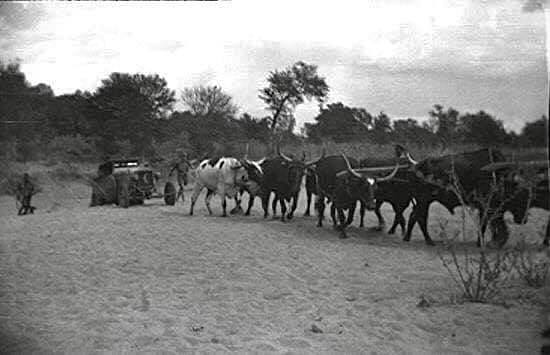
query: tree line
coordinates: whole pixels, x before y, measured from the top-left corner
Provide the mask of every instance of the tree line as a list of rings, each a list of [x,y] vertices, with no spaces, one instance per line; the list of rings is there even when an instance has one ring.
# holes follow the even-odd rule
[[[454,109],[435,104],[429,112],[429,119],[421,123],[413,119],[393,120],[383,112],[373,115],[364,108],[348,106],[341,102],[326,104],[330,87],[319,73],[317,66],[300,61],[284,69],[268,73],[266,87],[259,90],[259,99],[263,101],[269,114],[264,117],[255,117],[246,112],[240,113],[231,96],[217,86],[199,86],[186,88],[178,94],[169,87],[165,79],[156,74],[111,73],[94,92],[76,90],[73,94],[56,95],[48,84],[30,85],[18,62],[0,63],[0,143],[5,154],[9,153],[19,159],[28,160],[45,151],[44,147],[52,147],[77,155],[125,155],[153,157],[166,155],[183,148],[196,157],[212,154],[231,154],[237,143],[256,141],[262,144],[269,144],[276,140],[321,142],[328,139],[337,142],[352,142],[357,141],[383,144],[396,142],[426,146],[436,146],[469,143],[485,146],[546,147],[548,118],[544,116],[534,121],[526,123],[519,134],[505,131],[502,122],[487,112],[461,113]],[[319,111],[313,123],[306,123],[300,135],[294,134],[295,122],[294,112],[297,106],[312,99],[319,103]],[[180,101],[185,110],[175,110],[175,104]]]

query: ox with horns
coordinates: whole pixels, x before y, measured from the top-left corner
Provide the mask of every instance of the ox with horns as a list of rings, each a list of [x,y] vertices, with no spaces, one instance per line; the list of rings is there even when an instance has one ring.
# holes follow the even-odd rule
[[[503,217],[505,211],[510,210],[514,216],[515,222],[520,219],[512,207],[513,195],[507,196],[506,188],[502,188],[507,179],[508,172],[487,169],[483,168],[491,164],[506,162],[503,154],[497,150],[486,148],[475,151],[430,158],[417,162],[408,153],[406,154],[412,165],[410,171],[414,173],[411,182],[416,203],[410,215],[404,240],[409,242],[414,224],[419,223],[427,245],[435,245],[430,237],[427,228],[428,213],[430,204],[435,201],[439,202],[452,213],[457,206],[466,205],[478,209],[481,223],[478,245],[482,244],[482,237],[489,225],[492,232],[493,242],[501,248],[508,240],[509,232]]]
[[[550,188],[549,173],[550,169],[548,160],[539,160],[541,161],[505,162],[491,163],[481,169],[490,173],[496,172],[507,177],[504,181],[504,194],[509,197],[504,206],[504,208],[512,213],[515,223],[524,224],[528,221],[528,210],[531,208],[538,208],[546,210],[550,210]],[[550,216],[549,216],[546,227],[543,244],[548,247],[550,243]]]
[[[374,228],[377,230],[384,230],[385,225],[385,221],[380,209],[383,203],[386,202],[390,204],[394,212],[394,219],[392,225],[388,231],[388,234],[394,234],[398,224],[401,228],[403,236],[406,230],[406,221],[403,213],[413,200],[412,189],[410,185],[410,171],[406,168],[410,167],[410,163],[407,157],[402,155],[407,152],[401,145],[395,145],[396,155],[400,156],[399,163],[404,168],[400,168],[394,178],[388,181],[379,182],[374,196],[376,202],[374,210],[378,220],[378,226]],[[386,159],[374,157],[369,157],[360,160],[359,165],[362,168],[372,168],[388,166],[394,162],[390,159]],[[360,227],[364,226],[363,217],[360,222]],[[365,211],[361,211],[362,217]]]
[[[356,169],[358,164],[356,160],[347,158],[343,153],[341,156],[330,156],[322,158],[316,163],[316,167],[314,171],[317,181],[317,196],[316,207],[318,214],[318,226],[322,228],[322,221],[324,217],[325,199],[328,199],[331,204],[331,214],[334,226],[336,229],[340,230],[340,238],[347,238],[345,229],[352,221],[356,206],[358,201],[369,210],[375,208],[374,197],[377,183],[390,180],[394,177],[400,167],[398,162],[389,175],[380,178],[374,177],[374,174],[389,170],[385,168],[376,168]],[[346,209],[348,212],[347,221],[345,214]],[[335,221],[337,213],[339,224]],[[364,207],[362,211],[364,214]]]
[[[255,196],[260,196],[262,200],[262,205],[264,212],[264,217],[268,217],[268,208],[271,192],[275,195],[272,207],[275,215],[276,203],[279,202],[281,209],[281,220],[292,219],[297,206],[299,192],[304,172],[307,167],[317,163],[319,159],[308,162],[305,161],[305,154],[301,160],[293,159],[282,153],[279,144],[277,146],[277,156],[272,158],[265,158],[255,163],[260,167],[262,173],[261,179],[251,176],[246,189],[250,194],[249,203],[246,213],[248,215],[253,205]],[[287,203],[292,201],[292,205],[287,214]],[[250,190],[252,190],[249,186],[256,187],[256,192]]]
[[[203,160],[196,169],[196,179],[191,201],[191,205],[189,214],[193,215],[194,206],[201,191],[206,187],[207,191],[205,201],[209,214],[213,214],[210,205],[210,200],[215,193],[219,194],[221,199],[223,212],[222,215],[223,217],[227,216],[226,209],[226,197],[235,198],[241,187],[246,185],[248,181],[247,163],[234,158],[223,157]]]

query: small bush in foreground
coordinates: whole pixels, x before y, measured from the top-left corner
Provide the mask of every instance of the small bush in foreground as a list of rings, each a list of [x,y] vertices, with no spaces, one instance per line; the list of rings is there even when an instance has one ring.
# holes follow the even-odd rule
[[[513,267],[513,252],[509,250],[499,250],[491,252],[483,248],[476,252],[472,253],[465,249],[459,252],[454,244],[451,244],[448,249],[448,255],[440,254],[440,260],[458,287],[463,293],[464,299],[471,302],[479,302],[484,303],[493,300],[500,295],[503,284],[510,278]]]
[[[516,246],[515,261],[514,266],[520,277],[525,280],[528,285],[535,288],[541,288],[546,284],[550,270],[550,259],[547,253],[540,253],[533,250],[529,250],[524,241]]]

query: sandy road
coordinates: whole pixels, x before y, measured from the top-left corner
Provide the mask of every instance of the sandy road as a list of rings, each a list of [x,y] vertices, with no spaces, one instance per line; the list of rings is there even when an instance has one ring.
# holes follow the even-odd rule
[[[0,197],[0,352],[7,353],[37,351],[41,353],[187,353],[238,352],[267,353],[536,353],[542,342],[538,334],[542,327],[541,313],[546,290],[527,290],[527,296],[509,298],[510,307],[482,304],[453,304],[448,300],[455,289],[439,260],[436,248],[426,247],[417,230],[411,243],[405,244],[396,236],[355,228],[350,229],[351,238],[341,241],[329,225],[322,229],[315,228],[315,218],[298,217],[290,223],[261,218],[258,205],[253,216],[207,217],[201,197],[195,217],[187,217],[188,203],[167,207],[157,201],[128,209],[109,207],[88,208],[88,188],[74,183],[70,196],[52,192],[37,196],[38,212],[33,216],[16,217],[12,199]],[[544,213],[535,210],[533,220],[522,232],[531,235],[543,226]],[[439,223],[448,219],[448,214],[435,206],[431,223],[432,233],[437,236]],[[426,295],[436,303],[430,308],[416,308],[420,295]],[[513,296],[524,286],[519,283],[510,286],[506,293]],[[454,229],[459,223],[456,215],[447,226]],[[220,207],[216,197],[213,201],[214,212],[219,215]],[[370,213],[366,225],[375,225],[375,217]],[[390,218],[389,206],[384,206],[384,214]],[[519,238],[519,228],[514,228],[514,237]],[[312,332],[312,325],[323,332]]]

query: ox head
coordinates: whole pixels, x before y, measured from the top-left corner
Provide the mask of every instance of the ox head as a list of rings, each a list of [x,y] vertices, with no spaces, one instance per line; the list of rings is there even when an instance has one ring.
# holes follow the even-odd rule
[[[244,163],[241,161],[237,160],[235,164],[231,165],[230,169],[233,171],[234,175],[234,180],[237,185],[242,186],[246,186],[249,180],[248,172],[246,168]]]
[[[260,190],[263,179],[263,170],[261,166],[265,158],[259,161],[253,161],[246,159],[243,160],[242,163],[247,172],[248,176],[248,180],[245,185],[248,191],[253,194],[257,194]]]
[[[546,170],[548,167],[548,161],[542,161],[512,162],[500,162],[489,164],[483,167],[482,170],[493,173],[499,172],[502,177],[502,183],[504,199],[503,204],[503,210],[511,212],[515,224],[523,224],[527,222],[528,210],[531,207],[537,207],[548,208],[548,177],[546,172],[540,169]]]
[[[317,159],[310,161],[306,161],[306,155],[303,151],[301,160],[293,159],[287,156],[280,151],[280,147],[281,146],[277,145],[277,152],[278,156],[282,159],[281,165],[288,169],[288,175],[287,177],[290,188],[290,192],[291,194],[295,193],[299,191],[304,174],[311,174],[311,170],[313,166],[319,162],[324,157],[325,153],[324,149],[321,157]]]
[[[351,196],[355,196],[366,205],[367,209],[373,210],[375,207],[374,195],[377,187],[377,183],[391,180],[396,174],[399,169],[399,164],[397,164],[391,173],[383,177],[375,177],[373,174],[381,171],[377,168],[365,169],[361,169],[361,172],[356,171],[351,165],[345,154],[341,154],[346,164],[346,171],[339,172],[337,175],[338,178],[346,178],[345,182],[347,186],[348,192]]]
[[[440,174],[435,174],[434,171],[440,171],[442,167],[438,166],[438,162],[437,158],[428,158],[419,162],[413,159],[409,152],[403,147],[399,145],[396,145],[396,154],[406,157],[409,163],[410,163],[409,170],[412,174],[414,183],[425,188],[430,190],[431,196],[437,200],[448,209],[451,214],[454,214],[454,208],[459,205],[457,196],[454,193],[455,190],[450,179],[451,175],[447,174],[447,178],[443,179]]]
[[[261,166],[265,160],[265,158],[258,161],[248,160],[249,149],[249,145],[247,142],[244,156],[241,162],[247,172],[248,176],[248,180],[246,184],[246,187],[249,192],[253,194],[257,194],[260,190],[263,179],[264,172]]]

